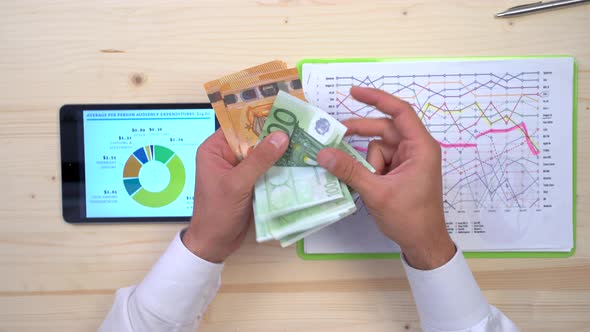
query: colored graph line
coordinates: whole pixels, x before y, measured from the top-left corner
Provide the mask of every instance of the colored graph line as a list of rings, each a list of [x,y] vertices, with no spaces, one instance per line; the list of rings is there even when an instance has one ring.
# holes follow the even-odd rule
[[[483,110],[477,101],[463,108],[454,110],[448,108],[445,101],[441,106],[436,106],[430,103],[426,105],[426,109],[418,112],[422,116],[420,117],[423,121],[426,119],[431,120],[439,111],[449,114],[453,122],[451,125],[456,127],[458,132],[461,133],[477,125],[480,120],[484,120],[489,126],[501,121],[505,124],[514,123],[513,116],[517,108],[518,102],[524,97],[521,95],[515,104],[515,107],[510,111],[510,115],[506,115],[502,116],[493,102],[490,102],[486,108]],[[475,135],[475,139],[490,133],[506,133],[519,128],[523,134],[529,148],[534,155],[539,155],[539,149],[529,136],[528,131],[524,122],[522,122],[512,127],[504,129],[490,129]],[[471,125],[460,127],[457,120],[453,117],[452,113],[463,113],[474,105],[481,114],[481,117],[478,117]],[[476,147],[476,144],[464,143],[457,143],[453,144],[441,142],[438,143],[443,147],[448,148],[454,148],[461,147],[465,148]],[[498,120],[492,121],[486,114],[486,110],[493,109],[500,116]],[[427,116],[426,112],[429,108],[433,108],[435,111],[431,114]],[[354,114],[363,117],[357,113],[359,112],[350,111]]]
[[[370,86],[376,88],[381,88],[385,86],[397,86],[399,89],[389,92],[394,95],[397,95],[403,91],[406,90],[412,91],[415,97],[416,97],[423,92],[428,92],[432,96],[436,96],[444,98],[459,98],[471,94],[475,97],[483,97],[504,96],[508,93],[500,94],[477,94],[474,92],[482,88],[487,88],[491,89],[496,88],[501,88],[507,90],[539,89],[539,85],[515,86],[510,86],[501,84],[490,80],[484,83],[475,81],[466,85],[463,81],[454,82],[450,81],[434,82],[429,82],[424,85],[416,82],[413,82],[409,84],[394,83],[383,83],[378,86],[373,83],[383,80],[384,76],[380,78],[373,81],[368,84],[362,81],[358,81],[362,85]],[[459,84],[460,88],[446,88],[436,91],[429,87],[431,85],[441,84],[443,85],[452,84],[454,83]],[[337,87],[350,87],[354,85],[351,83],[349,84],[336,84]],[[447,91],[458,91],[460,94],[448,94]],[[416,87],[422,89],[417,93],[412,87]],[[470,86],[474,84],[474,88]],[[466,90],[465,93],[461,91]]]
[[[354,149],[360,152],[366,153],[368,152],[368,148],[360,146],[353,146]]]
[[[533,154],[533,155],[537,156],[540,152],[533,144],[529,138],[527,128],[525,122],[518,124],[510,128],[502,129],[490,129],[481,133],[476,136],[478,138],[482,136],[486,135],[490,133],[507,133],[517,129],[519,129],[524,133],[525,139],[529,148]]]
[[[337,75],[325,78],[326,86],[331,86],[331,113],[341,119],[352,117],[364,118],[371,117],[381,117],[382,113],[373,107],[356,102],[349,94],[350,87],[354,85],[372,87],[382,89],[410,103],[443,150],[442,159],[444,204],[447,209],[462,210],[470,207],[491,209],[508,208],[540,208],[540,149],[538,145],[541,123],[539,115],[544,94],[540,86],[541,72],[521,72],[517,73],[458,73],[434,75],[382,75]],[[366,153],[370,138],[352,137],[348,142],[359,151]]]

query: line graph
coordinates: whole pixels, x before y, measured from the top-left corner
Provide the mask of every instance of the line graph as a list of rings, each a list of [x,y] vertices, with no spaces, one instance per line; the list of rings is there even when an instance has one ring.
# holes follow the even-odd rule
[[[381,89],[408,102],[440,146],[443,198],[447,230],[463,250],[480,250],[568,249],[572,247],[573,189],[573,121],[574,64],[571,58],[488,59],[395,60],[384,62],[303,62],[301,76],[306,99],[339,119],[384,117],[385,115],[373,107],[355,101],[349,93],[351,86],[361,86]],[[358,212],[316,234],[305,242],[322,247],[325,243],[343,245],[342,253],[360,243],[377,252],[390,249],[388,240],[381,237],[367,208],[359,197],[355,196]],[[359,151],[366,153],[371,138],[352,136],[347,141]]]
[[[382,89],[410,103],[435,139],[439,142],[442,150],[442,167],[445,210],[470,211],[509,209],[542,209],[541,170],[541,111],[543,107],[543,99],[548,93],[543,87],[542,82],[546,75],[539,71],[522,71],[518,72],[472,72],[460,73],[383,75],[374,73],[327,76],[313,83],[324,92],[312,101],[340,119],[359,117],[380,117],[384,115],[374,108],[357,102],[350,96],[349,91],[353,85],[371,87]],[[359,137],[351,137],[349,142],[360,151],[365,152],[370,139]]]

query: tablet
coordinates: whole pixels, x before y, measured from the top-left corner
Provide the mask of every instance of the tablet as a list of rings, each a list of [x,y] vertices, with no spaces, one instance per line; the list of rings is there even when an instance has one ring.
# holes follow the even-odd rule
[[[73,223],[129,222],[171,222],[188,221],[192,215],[195,178],[195,159],[198,146],[218,128],[214,111],[209,103],[192,104],[146,104],[64,105],[60,110],[60,118],[62,202],[63,217],[66,222]]]

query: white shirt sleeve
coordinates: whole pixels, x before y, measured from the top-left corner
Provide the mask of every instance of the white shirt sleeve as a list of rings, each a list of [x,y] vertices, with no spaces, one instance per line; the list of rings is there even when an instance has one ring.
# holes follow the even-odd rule
[[[199,258],[187,249],[182,242],[180,232],[176,236],[168,248],[145,278],[139,285],[117,290],[114,304],[98,331],[173,331],[178,332],[195,331],[205,310],[219,289],[220,283],[220,275],[224,264],[214,264]]]
[[[434,270],[418,270],[411,267],[402,255],[402,260],[415,300],[423,331],[436,332],[450,331],[457,332],[463,331],[476,332],[514,332],[519,331],[512,321],[496,308],[488,304],[472,274],[461,251],[458,249],[452,259],[444,265]]]

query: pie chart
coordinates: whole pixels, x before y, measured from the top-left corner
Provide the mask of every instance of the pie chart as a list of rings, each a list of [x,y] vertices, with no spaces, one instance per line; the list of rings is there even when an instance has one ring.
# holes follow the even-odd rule
[[[185,168],[179,156],[173,151],[163,146],[157,145],[148,145],[138,149],[130,155],[126,162],[123,173],[123,180],[125,188],[131,198],[140,204],[147,207],[156,208],[165,206],[176,200],[182,192],[185,184],[186,176]]]

